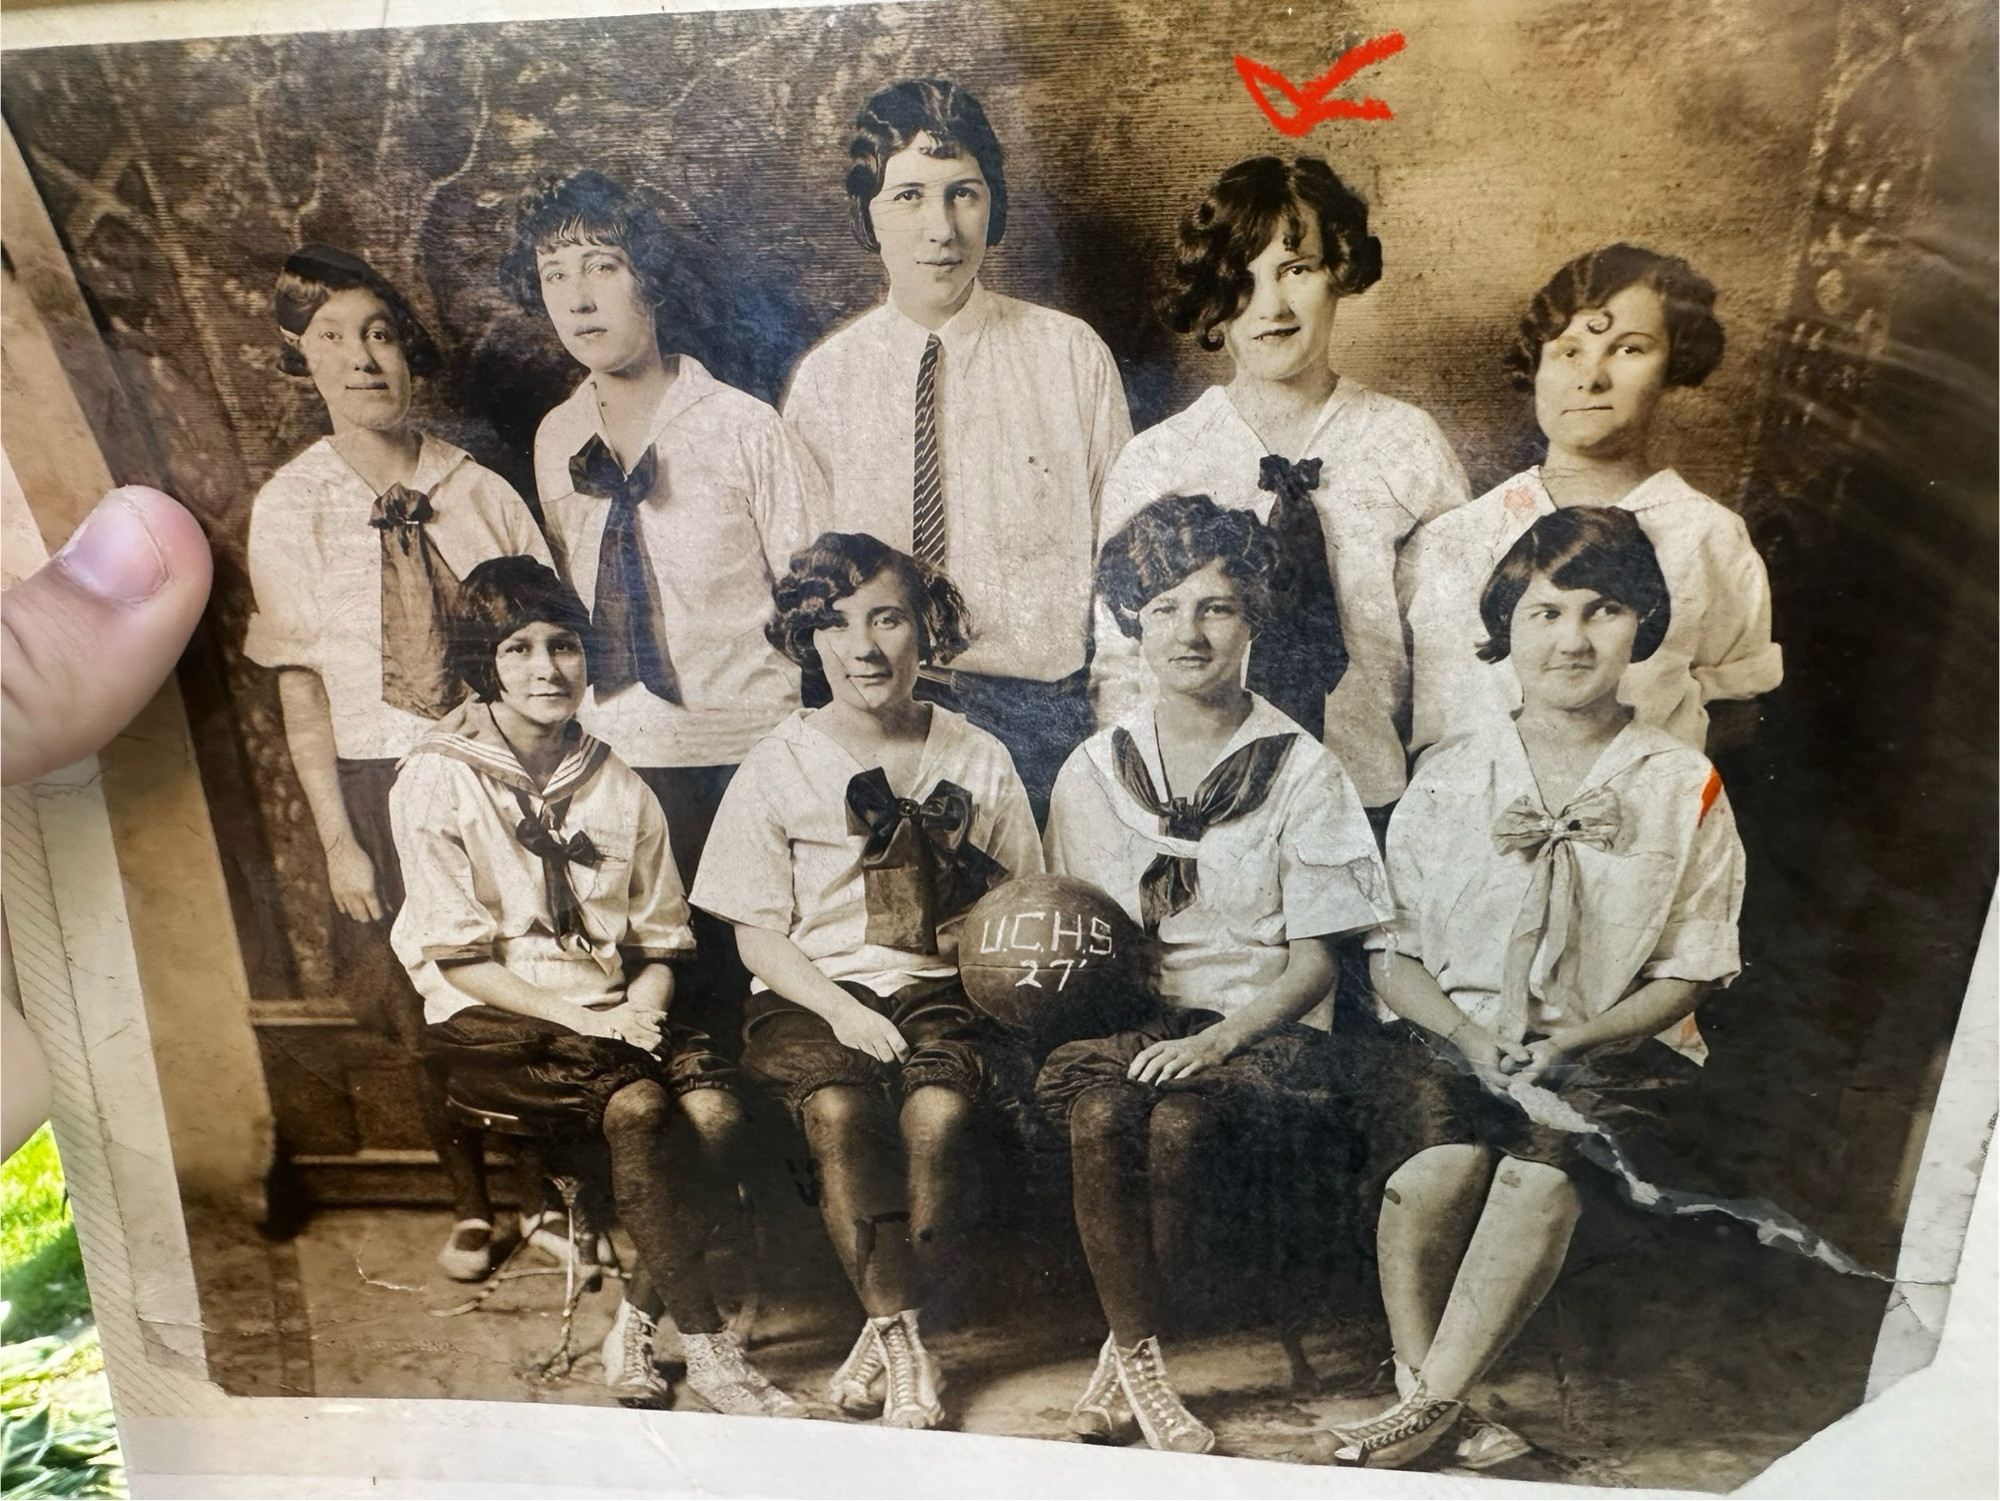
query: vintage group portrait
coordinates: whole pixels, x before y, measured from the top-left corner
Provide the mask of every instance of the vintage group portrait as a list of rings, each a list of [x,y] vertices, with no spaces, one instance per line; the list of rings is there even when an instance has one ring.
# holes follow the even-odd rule
[[[5,122],[101,345],[92,421],[114,472],[181,496],[215,543],[216,597],[178,678],[220,894],[203,934],[228,976],[154,1016],[184,1051],[160,1079],[210,1380],[234,1396],[477,1398],[978,1433],[1314,1465],[1729,1491],[1863,1402],[1895,1311],[1899,1251],[1996,873],[1993,15],[1968,2],[1314,4],[928,0],[49,47],[4,56]]]

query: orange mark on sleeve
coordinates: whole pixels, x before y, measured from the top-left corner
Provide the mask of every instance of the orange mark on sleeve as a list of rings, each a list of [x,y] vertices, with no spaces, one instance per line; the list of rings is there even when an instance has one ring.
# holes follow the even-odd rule
[[[1717,770],[1711,767],[1700,797],[1700,807],[1697,820],[1698,826],[1702,822],[1722,791],[1722,782]]]

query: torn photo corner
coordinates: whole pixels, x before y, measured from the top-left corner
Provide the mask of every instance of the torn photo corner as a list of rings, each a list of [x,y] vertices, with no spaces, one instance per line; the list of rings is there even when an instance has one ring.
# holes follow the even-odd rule
[[[10,7],[1,52],[7,578],[23,576],[112,481],[159,484],[196,512],[216,549],[214,600],[173,682],[98,758],[6,795],[5,936],[19,1000],[51,1060],[62,1151],[135,1491],[245,1495],[306,1487],[539,1494],[1982,1494],[1993,1476],[1996,743],[1995,17],[1969,0],[1333,7],[1191,0],[787,5],[321,4],[286,18],[220,0]]]

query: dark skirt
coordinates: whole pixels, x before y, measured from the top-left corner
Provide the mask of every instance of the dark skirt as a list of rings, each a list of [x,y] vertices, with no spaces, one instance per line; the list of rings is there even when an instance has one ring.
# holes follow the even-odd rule
[[[623,1088],[646,1079],[659,1084],[675,1098],[699,1088],[736,1088],[736,1068],[714,1048],[706,1033],[668,1021],[660,1048],[650,1053],[622,1040],[581,1035],[555,1023],[476,1004],[426,1028],[426,1053],[445,1070],[450,1099],[535,1135],[599,1134],[607,1103]]]
[[[985,1016],[971,1004],[956,976],[914,983],[884,997],[859,984],[843,984],[841,989],[891,1021],[909,1044],[909,1055],[901,1065],[890,1065],[841,1043],[823,1018],[768,991],[752,996],[746,1007],[742,1064],[745,1073],[776,1095],[796,1120],[810,1096],[827,1086],[852,1086],[897,1101],[916,1088],[934,1086],[952,1090],[979,1106],[1015,1116],[1030,1093],[1034,1061],[1027,1039]]]
[[[1481,1145],[1513,1157],[1574,1172],[1582,1161],[1605,1161],[1601,1136],[1538,1124],[1515,1101],[1489,1093],[1450,1047],[1400,1019],[1354,1039],[1360,1072],[1356,1122],[1370,1139],[1372,1164],[1383,1179],[1420,1151],[1442,1145]],[[1541,1082],[1564,1103],[1611,1134],[1639,1174],[1655,1182],[1683,1176],[1686,1166],[1676,1148],[1686,1135],[1676,1117],[1686,1109],[1687,1087],[1699,1077],[1699,1066],[1651,1037],[1594,1049]]]
[[[1211,1010],[1164,1010],[1140,1027],[1107,1036],[1064,1044],[1050,1053],[1036,1080],[1036,1101],[1054,1124],[1066,1128],[1070,1111],[1080,1096],[1095,1087],[1119,1086],[1163,1092],[1187,1092],[1228,1098],[1233,1108],[1256,1114],[1278,1115],[1286,1103],[1302,1099],[1330,1108],[1344,1092],[1335,1046],[1326,1032],[1298,1023],[1288,1023],[1236,1052],[1221,1064],[1163,1085],[1134,1085],[1126,1076],[1133,1061],[1147,1048],[1161,1041],[1195,1036],[1224,1020]]]

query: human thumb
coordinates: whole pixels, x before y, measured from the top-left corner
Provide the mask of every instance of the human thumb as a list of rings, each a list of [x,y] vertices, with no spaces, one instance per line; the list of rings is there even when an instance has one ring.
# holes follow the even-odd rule
[[[180,504],[157,490],[133,486],[111,491],[51,560],[0,597],[0,778],[9,783],[31,780],[95,752],[135,716],[172,670],[208,598],[213,562],[199,523]]]

